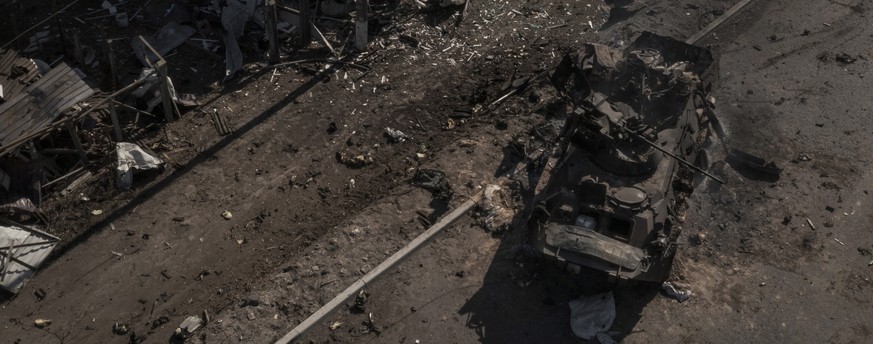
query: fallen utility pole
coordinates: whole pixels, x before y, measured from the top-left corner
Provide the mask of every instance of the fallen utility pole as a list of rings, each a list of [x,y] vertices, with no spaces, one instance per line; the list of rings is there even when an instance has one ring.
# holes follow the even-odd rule
[[[688,39],[685,43],[692,45],[696,44],[702,38],[720,26],[729,19],[740,12],[745,6],[749,4],[752,0],[742,0],[729,9],[721,16],[712,22],[703,29],[698,32]]]
[[[314,325],[322,321],[348,299],[355,295],[369,283],[376,279],[386,272],[392,269],[399,263],[424,245],[472,208],[482,196],[484,191],[480,191],[458,207],[390,257],[351,285],[276,342],[276,344],[284,344],[291,343],[301,337]]]

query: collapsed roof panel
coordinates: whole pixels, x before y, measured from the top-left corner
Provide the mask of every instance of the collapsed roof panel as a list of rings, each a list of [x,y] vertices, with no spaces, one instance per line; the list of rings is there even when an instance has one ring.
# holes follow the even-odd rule
[[[58,243],[58,238],[44,232],[8,221],[0,220],[0,288],[15,293],[24,285],[28,278],[32,276]]]
[[[63,62],[27,88],[25,92],[15,95],[0,105],[0,123],[4,124],[0,129],[0,147],[17,144],[20,139],[44,129],[50,125],[59,115],[90,96],[94,94],[94,90],[89,87],[76,72]]]
[[[40,71],[35,62],[32,60],[18,56],[14,51],[9,50],[0,57],[0,103],[10,99],[21,92],[41,76]]]

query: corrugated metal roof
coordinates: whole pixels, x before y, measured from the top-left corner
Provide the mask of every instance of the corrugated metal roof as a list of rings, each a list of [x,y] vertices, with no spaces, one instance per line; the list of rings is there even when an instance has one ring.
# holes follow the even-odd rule
[[[0,224],[0,288],[16,293],[35,272],[54,248],[60,239],[47,233],[31,228],[3,220]]]
[[[0,85],[2,85],[2,98],[8,100],[20,93],[28,86],[40,77],[39,69],[32,60],[18,56],[14,51],[9,50],[0,57]]]
[[[54,119],[77,103],[91,96],[94,92],[71,68],[63,62],[27,88],[25,92],[20,93],[0,105],[0,143],[0,147],[14,142],[18,139],[46,128]]]

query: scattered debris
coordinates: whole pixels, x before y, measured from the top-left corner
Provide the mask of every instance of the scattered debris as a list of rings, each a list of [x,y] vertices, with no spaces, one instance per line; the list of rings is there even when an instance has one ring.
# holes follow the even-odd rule
[[[39,301],[43,300],[47,295],[47,292],[41,288],[39,288],[34,291],[34,295],[37,299]]]
[[[199,316],[189,316],[176,328],[174,332],[174,336],[179,339],[184,339],[189,337],[196,331],[201,328],[204,324],[204,320]]]
[[[338,152],[336,155],[336,160],[341,163],[349,167],[354,168],[360,168],[370,164],[374,161],[369,152],[365,154],[356,154],[342,153]]]
[[[329,329],[333,331],[339,328],[343,323],[339,321],[334,321],[329,327]]]
[[[441,171],[429,169],[419,169],[416,173],[411,182],[411,185],[429,190],[436,198],[440,199],[449,200],[453,195],[453,191],[445,174]]]
[[[692,290],[680,290],[675,287],[671,282],[664,282],[662,285],[662,291],[666,294],[671,298],[681,303],[689,299],[692,295]]]
[[[816,228],[813,223],[809,218],[806,218],[806,221],[809,225],[812,230],[816,230]]]
[[[408,139],[410,139],[409,136],[402,132],[403,131],[393,129],[389,127],[386,127],[385,130],[386,136],[388,136],[392,142],[398,143],[406,141]]]
[[[611,291],[604,293],[581,297],[568,303],[571,311],[570,323],[573,334],[583,339],[588,340],[594,337],[599,333],[605,332],[611,327],[616,315],[614,296]]]
[[[811,160],[810,156],[804,153],[799,153],[797,157],[797,160],[800,161],[809,161]]]
[[[353,305],[350,310],[354,313],[364,313],[366,310],[365,305],[370,294],[364,290],[361,290],[356,297]]]
[[[221,213],[222,218],[226,219],[224,220],[229,220],[233,218],[233,216],[231,212],[227,210],[225,210],[225,211]]]
[[[91,211],[91,214],[95,216],[98,216],[103,214],[103,210],[99,209],[95,209]]]
[[[844,243],[835,237],[833,239],[838,243],[843,246],[845,246],[845,243]]]
[[[166,324],[170,321],[168,317],[166,316],[160,316],[152,322],[151,327],[152,325],[152,329],[155,329]]]
[[[34,320],[34,326],[38,327],[39,328],[43,328],[51,324],[53,322],[52,321],[48,319],[43,319],[42,318]]]
[[[841,54],[836,54],[834,57],[836,61],[841,63],[844,64],[851,64],[857,61],[857,58],[851,56],[845,53],[839,53]]]
[[[478,205],[478,214],[482,221],[482,225],[486,230],[493,231],[499,231],[508,229],[515,214],[511,206],[511,196],[508,192],[508,188],[502,188],[497,185],[489,185],[485,187],[484,196]]]
[[[130,330],[130,328],[128,324],[118,323],[114,323],[112,327],[112,332],[117,335],[123,335],[127,334]]]
[[[117,160],[118,167],[116,171],[118,179],[118,186],[123,190],[128,190],[132,187],[133,181],[133,172],[159,168],[163,163],[161,160],[153,156],[135,144],[126,142],[119,142],[116,144]]]
[[[368,320],[365,324],[366,328],[366,333],[371,333],[380,334],[381,332],[380,328],[375,324],[374,319],[372,311],[371,313],[368,313]]]

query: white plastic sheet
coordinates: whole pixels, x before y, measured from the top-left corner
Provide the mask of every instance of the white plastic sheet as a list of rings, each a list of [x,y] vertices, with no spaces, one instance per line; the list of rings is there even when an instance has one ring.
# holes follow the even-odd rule
[[[132,179],[134,170],[145,170],[159,168],[163,162],[159,159],[147,153],[136,144],[125,142],[117,142],[117,158],[118,162],[117,171],[119,189],[128,190],[132,187]]]

